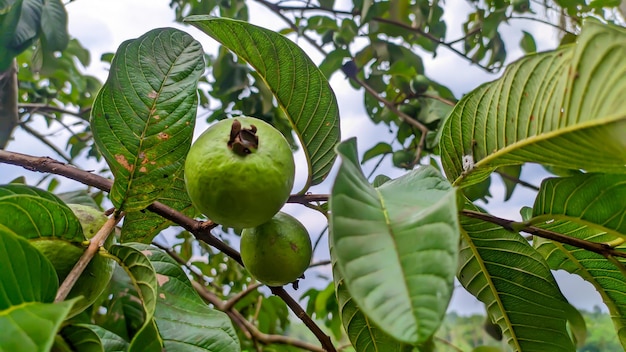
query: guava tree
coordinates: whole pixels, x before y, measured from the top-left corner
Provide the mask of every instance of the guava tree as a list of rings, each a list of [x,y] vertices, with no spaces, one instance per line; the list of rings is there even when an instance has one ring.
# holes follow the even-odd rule
[[[113,55],[102,56],[111,66],[105,83],[80,73],[90,54],[67,33],[66,6],[59,1],[16,0],[0,2],[0,120],[0,161],[42,173],[47,186],[26,184],[21,177],[0,187],[0,349],[10,351],[179,351],[301,350],[410,351],[459,350],[437,335],[457,279],[462,287],[484,303],[489,317],[485,327],[502,345],[478,347],[476,351],[576,351],[587,335],[582,315],[567,302],[550,270],[565,269],[594,285],[610,312],[620,344],[626,348],[626,267],[626,29],[613,1],[553,2],[504,1],[472,2],[461,39],[446,38],[445,4],[437,1],[396,2],[354,1],[347,10],[331,1],[285,3],[257,0],[288,24],[280,33],[249,24],[246,1],[171,1],[179,21],[195,27],[221,44],[217,57],[206,55],[196,38],[176,28],[159,28],[124,42]],[[306,291],[300,302],[282,286],[263,287],[243,266],[241,255],[233,246],[243,229],[226,227],[205,214],[223,203],[224,223],[236,227],[241,214],[229,212],[242,201],[261,212],[274,194],[227,199],[206,208],[190,200],[184,172],[199,109],[209,109],[209,122],[246,114],[271,123],[293,147],[304,150],[308,178],[302,189],[293,189],[286,201],[315,209],[328,219],[328,248],[333,277],[326,289]],[[457,99],[447,86],[429,79],[418,53],[448,50],[487,71],[504,69],[508,46],[500,32],[502,24],[520,20],[558,23],[563,42],[553,50],[537,54],[533,37],[525,31],[520,46],[530,54],[506,66],[501,76]],[[346,76],[355,89],[364,89],[364,107],[371,119],[395,130],[397,144],[383,141],[361,154],[354,139],[341,140],[338,101],[327,79],[337,71]],[[553,174],[537,186],[534,206],[521,209],[522,221],[499,218],[482,209],[477,201],[488,194],[491,176],[499,173],[506,181],[508,197],[517,185],[529,185],[518,178],[523,164],[539,163]],[[245,155],[263,147],[266,138],[252,125],[237,126],[234,119],[225,120],[229,128],[219,137]],[[16,129],[25,132],[46,145],[64,161],[9,149]],[[381,174],[371,180],[362,172],[361,163],[388,155],[407,173],[394,179]],[[64,146],[50,140],[48,134],[32,127],[41,118],[51,130],[61,127],[70,135]],[[318,67],[301,48],[285,35],[297,35],[325,56]],[[153,239],[164,230],[173,231],[174,247],[164,247]],[[55,187],[66,178],[82,186],[70,192],[55,192]],[[204,203],[227,179],[205,188],[197,187]],[[271,181],[262,167],[249,176],[249,183]],[[222,165],[192,163],[193,171],[202,174]],[[314,336],[313,340],[294,331],[298,318]],[[101,162],[102,170],[88,171],[80,166],[89,159]],[[327,183],[330,194],[311,194],[310,187]],[[542,10],[558,12],[559,19],[542,17]],[[242,233],[266,232],[265,223]],[[257,249],[265,245],[260,236],[248,248]],[[328,177],[334,164],[339,164],[336,175]]]

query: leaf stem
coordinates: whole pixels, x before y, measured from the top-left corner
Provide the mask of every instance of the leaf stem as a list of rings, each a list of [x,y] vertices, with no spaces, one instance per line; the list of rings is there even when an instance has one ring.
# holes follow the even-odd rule
[[[54,302],[61,302],[65,299],[87,266],[113,231],[118,222],[123,218],[123,213],[116,212],[109,218],[92,239],[91,239],[87,248],[76,263],[59,288]]]

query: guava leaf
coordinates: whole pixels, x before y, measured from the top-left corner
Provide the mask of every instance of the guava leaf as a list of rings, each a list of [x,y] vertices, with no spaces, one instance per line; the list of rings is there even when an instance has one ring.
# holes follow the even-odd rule
[[[89,352],[108,352],[112,350],[107,349],[105,350],[99,335],[91,328],[95,325],[81,324],[74,324],[64,327],[61,331],[61,335],[67,344],[69,344],[74,351]]]
[[[465,96],[456,106],[441,128],[440,135],[441,160],[447,177],[454,185],[463,186],[479,182],[500,166],[532,162],[566,169],[581,169],[591,172],[626,173],[626,105],[623,100],[626,95],[626,28],[604,25],[589,18],[584,24],[576,43],[557,50],[528,56],[508,66],[503,76],[498,80],[483,85]]]
[[[40,37],[44,52],[51,53],[64,50],[67,46],[69,42],[69,35],[67,26],[68,22],[67,14],[64,4],[59,0],[45,0],[43,6],[41,16],[41,23],[40,27],[41,33]]]
[[[50,261],[26,240],[9,229],[0,224],[0,271],[0,310],[5,310],[25,302],[38,302],[49,303],[53,302],[58,288],[58,279],[54,268]]]
[[[86,240],[79,221],[70,208],[65,205],[60,199],[51,193],[30,186],[14,184],[0,186],[0,224],[10,229],[17,234],[28,239],[45,238],[56,238],[72,242],[81,242]]]
[[[305,192],[312,185],[321,183],[329,173],[336,157],[333,149],[340,139],[339,111],[335,95],[323,74],[302,49],[286,37],[272,31],[245,22],[223,18],[216,18],[209,16],[190,16],[184,20],[218,41],[252,66],[274,94],[280,107],[284,110],[301,142],[306,156],[309,169],[309,177],[301,193]]]
[[[71,309],[76,299],[55,303],[27,302],[9,309],[0,311],[0,351],[50,351],[54,341],[55,335]]]
[[[228,316],[224,313],[211,308],[204,303],[191,284],[187,276],[177,263],[161,250],[147,245],[134,243],[132,246],[146,255],[150,260],[156,272],[159,284],[155,316],[154,316],[165,350],[175,350],[192,349],[191,345],[198,350],[225,351],[240,351],[240,344],[236,333]]]
[[[356,351],[365,352],[377,352],[381,351],[398,352],[408,352],[413,351],[413,346],[405,343],[399,342],[374,325],[362,312],[352,298],[345,285],[343,277],[337,268],[332,247],[331,249],[331,259],[333,263],[333,276],[341,320],[345,330],[352,345]]]
[[[146,256],[143,252],[134,248],[128,244],[122,245],[114,245],[109,249],[109,253],[118,258],[120,266],[126,271],[135,287],[142,302],[145,315],[144,323],[142,327],[132,339],[130,344],[129,351],[161,351],[163,347],[162,340],[156,329],[153,318],[156,306],[157,288],[157,277],[154,268]]]
[[[123,352],[127,351],[128,347],[128,343],[124,339],[110,331],[107,330],[97,325],[80,324],[81,327],[90,329],[97,334],[100,340],[105,351],[110,352]]]
[[[149,211],[142,211],[138,212],[131,212],[125,217],[120,242],[133,242],[150,243],[154,237],[166,228],[173,224],[172,222],[159,215]],[[171,186],[160,195],[158,201],[191,217],[195,216],[197,212],[193,206],[188,196],[182,175],[183,171],[182,168],[178,173],[173,176],[175,180]]]
[[[106,160],[115,178],[109,197],[117,209],[129,212],[144,209],[174,184],[174,175],[182,169],[186,155],[190,148],[198,101],[196,88],[205,66],[202,46],[186,33],[172,28],[162,28],[150,31],[138,38],[121,44],[112,62],[109,77],[95,99],[91,119],[94,141]]]
[[[461,216],[461,245],[457,278],[468,291],[486,305],[489,318],[500,327],[504,337],[513,351],[575,351],[575,347],[569,336],[566,326],[566,317],[571,308],[561,292],[548,266],[540,254],[535,251],[521,235],[507,231],[498,225]]]
[[[355,138],[339,145],[336,150],[342,158],[342,163],[337,175],[330,199],[330,242],[335,254],[336,265],[343,277],[348,291],[358,306],[372,322],[396,340],[410,344],[418,344],[426,342],[438,328],[443,318],[452,293],[457,262],[458,240],[459,232],[455,191],[445,179],[431,166],[422,167],[397,179],[389,181],[377,188],[371,187],[359,168]]]
[[[599,243],[620,243],[626,236],[626,227],[623,220],[626,216],[626,206],[615,199],[623,199],[626,195],[626,175],[596,174],[582,174],[569,177],[545,179],[542,184],[534,205],[532,222],[535,226],[569,236]],[[539,253],[543,255],[553,270],[561,269],[577,275],[592,284],[599,293],[610,312],[621,344],[626,349],[626,259],[615,257],[608,258],[593,252],[545,239],[535,237],[533,244]],[[619,245],[615,249],[626,250],[626,245]]]
[[[549,178],[543,181],[533,208],[533,216],[530,223],[539,223],[551,220],[566,220],[593,227],[613,235],[626,239],[626,202],[618,201],[626,199],[626,174],[587,173],[569,177],[557,178]]]

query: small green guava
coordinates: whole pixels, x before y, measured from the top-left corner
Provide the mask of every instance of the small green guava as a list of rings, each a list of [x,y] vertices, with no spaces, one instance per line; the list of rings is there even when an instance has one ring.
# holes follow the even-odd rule
[[[294,182],[295,166],[292,152],[287,141],[281,133],[268,123],[255,118],[242,116],[232,119],[223,120],[209,127],[195,142],[191,147],[185,162],[184,176],[187,192],[194,206],[211,220],[226,227],[239,228],[251,228],[266,222],[279,211],[288,199]]]
[[[279,212],[269,221],[257,227],[244,229],[241,236],[240,253],[244,266],[255,279],[269,286],[281,286],[296,281],[309,266],[312,256],[312,247],[308,231],[297,219],[283,212]]]
[[[94,303],[94,302],[107,286],[112,276],[115,263],[113,259],[107,258],[97,253],[87,266],[68,295],[66,299],[83,296],[73,307],[67,318],[75,316]],[[43,237],[29,242],[43,253],[53,265],[61,284],[85,250],[81,243],[74,243],[55,237]],[[75,204],[68,204],[68,206],[79,219],[83,232],[87,239],[91,239],[107,220],[103,213],[91,207]],[[105,241],[105,248],[112,244],[113,234]]]

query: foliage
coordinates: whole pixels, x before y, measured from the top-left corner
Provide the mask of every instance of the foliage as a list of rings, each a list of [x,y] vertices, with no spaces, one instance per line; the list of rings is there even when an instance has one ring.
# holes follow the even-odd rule
[[[0,350],[57,351],[177,351],[198,350],[335,351],[344,344],[356,351],[426,351],[473,348],[477,351],[590,351],[626,348],[625,226],[626,128],[626,28],[610,1],[573,2],[471,1],[460,39],[449,39],[448,6],[439,1],[354,1],[347,10],[332,0],[308,2],[256,1],[287,23],[285,28],[276,32],[250,24],[249,2],[242,0],[212,1],[171,0],[177,21],[196,27],[220,44],[215,56],[206,54],[196,38],[179,29],[160,27],[121,44],[115,54],[102,57],[111,65],[105,83],[82,73],[90,61],[90,53],[68,34],[66,7],[60,1],[0,0],[0,161],[44,173],[49,185],[0,185]],[[307,174],[303,187],[288,199],[319,212],[328,220],[329,248],[324,261],[334,280],[308,276],[292,285],[323,283],[323,289],[309,288],[301,297],[304,307],[283,287],[263,287],[246,272],[237,249],[240,229],[229,229],[199,215],[185,191],[184,165],[200,110],[208,112],[207,123],[246,114],[269,122],[285,135],[293,149],[302,148]],[[355,89],[364,90],[363,108],[371,121],[394,133],[394,142],[377,140],[371,149],[358,153],[355,138],[341,142],[339,105],[329,79],[341,71]],[[522,209],[523,222],[496,217],[480,207],[490,195],[492,174],[502,175],[508,200],[518,185],[530,185],[519,179],[523,165],[537,162],[554,174],[536,187],[534,206]],[[497,80],[478,86],[460,99],[451,92],[452,82],[435,82],[425,70],[423,56],[447,51],[488,72],[503,71]],[[578,275],[596,287],[611,315],[613,342],[597,337],[609,329],[599,313],[581,315],[566,299],[551,271],[561,269]],[[561,46],[536,54],[537,43],[528,30],[520,30],[519,48],[529,55],[509,64],[512,47],[502,27],[512,21],[537,21],[560,30]],[[90,307],[81,307],[66,294],[81,285],[80,276],[93,257],[116,261],[115,273],[101,284],[108,286]],[[487,316],[483,321],[446,314],[453,291],[464,289],[485,304]],[[29,134],[63,158],[63,162],[4,150],[16,130]],[[65,280],[59,280],[58,269],[39,249],[43,240],[83,254]],[[109,219],[89,242],[68,203],[81,203],[107,212]],[[394,179],[379,174],[372,182],[362,171],[361,164],[388,156],[404,174]],[[42,120],[50,130],[61,127],[69,137],[60,144],[35,127]],[[53,174],[78,181],[83,187],[68,193],[55,192],[60,181]],[[290,37],[304,40],[323,57],[318,64]],[[542,10],[559,12],[559,21],[541,16]],[[81,170],[93,161],[100,165],[96,173]],[[330,194],[312,194],[315,186],[330,188]],[[330,173],[337,157],[341,160],[336,173]],[[103,245],[112,235],[118,243]]]

